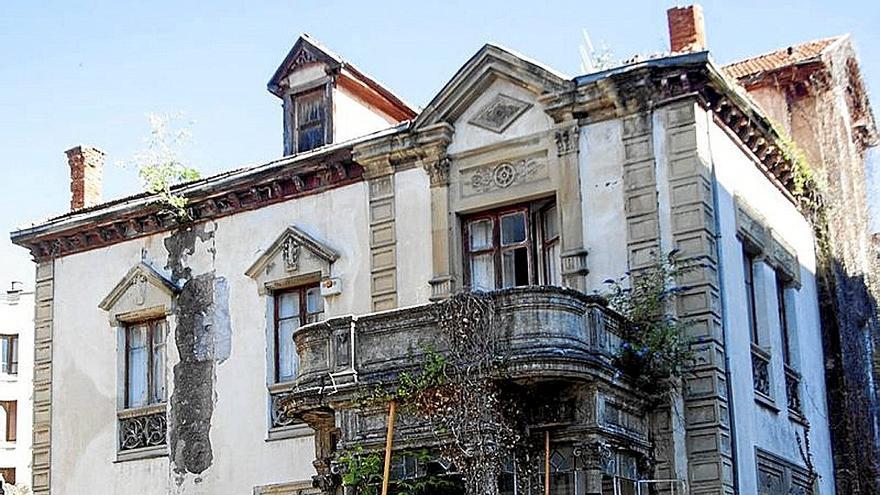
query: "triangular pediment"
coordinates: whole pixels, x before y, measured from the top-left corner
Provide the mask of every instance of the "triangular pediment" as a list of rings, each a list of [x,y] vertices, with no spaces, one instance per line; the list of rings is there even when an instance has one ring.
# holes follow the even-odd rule
[[[339,258],[339,253],[295,226],[289,226],[282,233],[256,260],[246,272],[249,277],[259,280],[263,279],[270,280],[293,276],[300,273],[320,272],[324,275],[329,275],[329,265]]]
[[[573,84],[568,77],[507,49],[488,43],[470,59],[450,80],[416,119],[413,126],[417,129],[444,122],[452,124],[495,82],[501,80],[523,89],[537,97],[544,94],[561,91]],[[500,133],[520,115],[530,107],[531,103],[516,95],[502,95],[489,102],[483,102],[473,123],[485,129]]]
[[[100,308],[111,313],[126,312],[143,307],[153,306],[158,303],[164,306],[169,299],[181,291],[180,287],[163,274],[147,263],[141,262],[130,270],[99,304]],[[119,311],[119,306],[125,306],[124,311]]]
[[[270,92],[277,95],[281,94],[282,81],[292,72],[301,67],[317,63],[322,63],[327,65],[331,69],[337,69],[345,63],[340,57],[321,45],[305,33],[299,37],[270,80],[267,86]]]

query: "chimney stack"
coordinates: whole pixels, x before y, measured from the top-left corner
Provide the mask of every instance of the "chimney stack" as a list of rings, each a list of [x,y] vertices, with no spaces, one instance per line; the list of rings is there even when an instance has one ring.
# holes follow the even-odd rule
[[[702,8],[698,3],[683,7],[674,7],[667,10],[667,16],[670,41],[670,50],[675,53],[697,52],[706,50],[705,28]]]
[[[102,177],[105,152],[90,146],[78,146],[66,151],[70,172],[71,210],[74,211],[99,204],[102,196]]]

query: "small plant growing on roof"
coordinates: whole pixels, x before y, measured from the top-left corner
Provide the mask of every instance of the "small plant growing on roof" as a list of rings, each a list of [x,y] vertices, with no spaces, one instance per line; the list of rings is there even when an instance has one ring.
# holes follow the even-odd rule
[[[162,204],[177,215],[178,219],[182,220],[190,218],[186,209],[187,198],[173,191],[174,185],[199,179],[200,175],[196,169],[186,165],[182,151],[191,138],[191,133],[188,125],[181,124],[179,116],[164,114],[148,114],[150,133],[146,141],[146,148],[136,153],[130,162],[137,170],[145,191],[157,195]]]

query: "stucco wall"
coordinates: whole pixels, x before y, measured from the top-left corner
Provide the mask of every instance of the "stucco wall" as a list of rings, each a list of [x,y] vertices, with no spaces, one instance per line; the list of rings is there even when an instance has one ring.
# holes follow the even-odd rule
[[[738,197],[765,217],[768,226],[796,252],[800,265],[800,289],[791,292],[794,315],[792,353],[802,375],[801,390],[804,414],[811,424],[810,441],[815,468],[820,476],[820,493],[833,493],[833,477],[824,380],[823,358],[815,276],[816,265],[811,227],[795,207],[765,177],[722,128],[701,112],[697,124],[705,131],[716,173],[721,270],[727,337],[727,356],[730,363],[734,429],[739,488],[742,493],[756,493],[755,447],[774,453],[796,464],[804,466],[795,435],[804,429],[788,418],[779,324],[776,314],[776,292],[772,269],[767,265],[756,275],[756,291],[759,299],[758,320],[770,338],[768,345],[771,351],[771,388],[779,413],[755,403],[751,367],[751,349],[742,256],[742,243],[737,237],[736,214],[734,198]]]
[[[587,284],[588,290],[601,292],[608,289],[604,280],[621,278],[627,272],[627,239],[624,200],[622,125],[620,120],[611,120],[580,127],[580,144],[579,163],[584,231],[584,246],[588,252],[588,267]]]
[[[332,97],[334,109],[333,142],[341,142],[371,133],[392,126],[393,122],[376,109],[368,105],[359,99],[352,96],[348,92],[338,88],[334,88]]]
[[[368,250],[365,183],[357,184],[217,220],[204,227],[213,231],[213,239],[197,242],[193,253],[182,261],[197,275],[210,272],[228,281],[232,337],[229,359],[215,362],[213,386],[214,409],[211,421],[212,466],[199,475],[174,476],[167,457],[116,462],[117,352],[115,333],[99,303],[131,268],[143,259],[162,271],[168,260],[164,236],[154,236],[62,258],[56,262],[53,407],[53,493],[117,494],[138,492],[144,494],[185,493],[251,493],[255,485],[310,479],[314,454],[311,437],[267,441],[268,407],[266,364],[267,296],[259,296],[256,282],[244,275],[249,265],[290,225],[295,225],[338,251],[341,255],[332,268],[332,275],[342,278],[343,292],[326,300],[326,316],[369,312],[369,282]],[[168,397],[174,393],[172,371],[179,360],[172,335],[168,337]]]

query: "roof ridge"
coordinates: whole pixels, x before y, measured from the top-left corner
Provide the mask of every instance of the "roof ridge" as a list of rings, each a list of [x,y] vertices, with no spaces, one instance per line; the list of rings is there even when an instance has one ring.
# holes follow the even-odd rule
[[[810,40],[799,43],[789,45],[781,48],[777,48],[766,52],[736,60],[725,64],[721,67],[727,68],[765,57],[770,56],[790,48],[800,47],[819,42],[827,41],[830,43],[821,49],[820,53],[825,51],[832,43],[846,38],[850,36],[848,32],[844,34]]]

